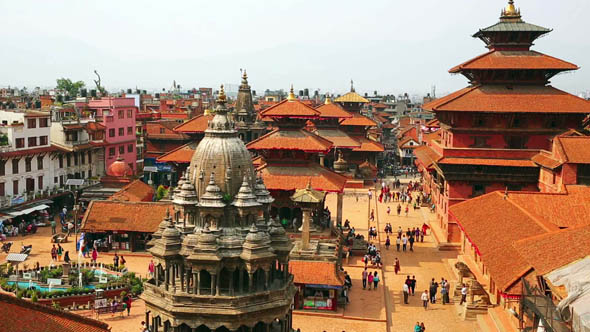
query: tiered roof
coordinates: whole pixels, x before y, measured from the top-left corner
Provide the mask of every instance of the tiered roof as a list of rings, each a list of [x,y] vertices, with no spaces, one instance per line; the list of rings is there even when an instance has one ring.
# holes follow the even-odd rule
[[[193,142],[188,143],[166,153],[158,157],[157,160],[159,162],[165,162],[188,163],[189,164],[196,149],[198,142],[193,141]]]
[[[365,116],[358,113],[351,113],[353,117],[341,120],[340,125],[347,126],[360,126],[367,127],[376,126],[377,124],[376,122],[370,119]]]
[[[82,231],[95,232],[100,232],[116,230],[126,232],[141,232],[152,233],[156,231],[160,222],[164,219],[167,210],[172,208],[172,203],[140,202],[100,201],[91,201],[85,214],[82,223]]]
[[[360,147],[354,148],[353,147],[353,151],[370,152],[382,152],[384,151],[384,147],[381,143],[368,139],[364,137],[353,137],[360,143]]]
[[[291,260],[289,266],[289,272],[294,275],[294,283],[298,284],[317,285],[323,285],[341,287],[344,283],[344,275],[338,272],[336,263],[328,261],[311,261]],[[313,274],[309,272],[313,270]]]
[[[213,119],[214,115],[199,115],[173,128],[176,132],[188,134],[204,133],[208,126],[208,122]]]
[[[320,113],[321,118],[338,118],[342,119],[349,118],[353,117],[353,115],[345,110],[340,106],[337,104],[329,102],[329,103],[322,104],[322,105],[316,108]]]
[[[290,118],[313,119],[317,118],[320,114],[319,111],[304,103],[299,100],[294,96],[292,87],[290,94],[288,98],[260,112],[260,117],[281,118]]]
[[[134,181],[125,186],[107,200],[118,201],[138,202],[142,201],[147,202],[151,202],[155,193],[155,191],[152,187],[140,180],[134,180]]]
[[[312,188],[316,190],[331,192],[342,192],[346,183],[347,178],[315,163],[275,163],[269,164],[265,164],[258,169],[266,185],[268,190],[278,190],[289,191],[304,188],[310,183]]]
[[[553,147],[552,152],[542,151],[537,155],[533,156],[532,160],[539,165],[550,169],[554,169],[566,163],[579,164],[590,164],[590,136],[563,136],[561,135],[554,138]]]
[[[464,70],[508,69],[522,69],[527,70],[540,69],[564,71],[565,70],[578,70],[578,66],[569,62],[534,51],[503,51],[493,50],[450,69],[449,73],[458,73]]]
[[[310,132],[304,129],[276,129],[247,144],[247,148],[251,150],[294,150],[312,153],[327,153],[332,148],[333,144],[328,140]]]
[[[353,90],[339,97],[334,100],[335,102],[346,103],[369,103],[369,101],[365,98],[361,96],[352,89]]]
[[[361,147],[361,143],[357,140],[353,138],[343,131],[336,129],[320,128],[316,130],[315,129],[315,133],[323,138],[328,140],[332,142],[334,148],[341,148],[352,149]]]

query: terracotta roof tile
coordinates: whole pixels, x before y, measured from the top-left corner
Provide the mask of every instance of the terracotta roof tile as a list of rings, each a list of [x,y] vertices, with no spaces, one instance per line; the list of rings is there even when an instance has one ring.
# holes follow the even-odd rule
[[[142,202],[152,202],[155,191],[152,187],[140,180],[134,180],[134,181],[125,186],[120,190],[109,198],[108,200],[117,201]]]
[[[263,156],[258,156],[254,158],[253,157],[252,161],[254,168],[258,168],[265,164],[266,162]]]
[[[353,115],[345,110],[339,105],[334,103],[329,103],[331,104],[324,104],[316,108],[320,113],[320,116],[324,118],[351,118]]]
[[[527,159],[525,160],[513,159],[479,158],[471,158],[449,157],[444,157],[436,163],[441,164],[468,165],[502,166],[511,167],[537,167],[533,161]]]
[[[568,163],[586,164],[590,164],[590,136],[583,136],[581,137],[557,137],[555,138],[561,146],[562,148]]]
[[[576,70],[580,68],[576,65],[565,61],[534,51],[490,51],[455,67],[448,71],[452,73],[457,73],[463,70],[503,69],[523,69],[528,70],[538,69],[566,70]]]
[[[26,300],[18,299],[9,295],[0,293],[0,317],[0,331],[21,332],[106,332],[111,331],[107,324],[99,321],[38,304]]]
[[[52,146],[29,149],[26,149],[14,151],[4,152],[0,153],[0,159],[14,157],[30,155],[41,154],[50,152],[61,151],[69,151],[62,148],[58,147],[54,145],[50,145]]]
[[[352,151],[374,152],[382,152],[384,151],[384,147],[381,143],[362,137],[354,137],[361,145],[360,147],[352,149],[354,150]]]
[[[377,124],[377,123],[370,119],[365,116],[358,113],[350,113],[354,116],[352,117],[341,120],[340,125],[347,126],[365,126],[365,127],[369,126],[369,127],[378,125]]]
[[[363,103],[369,103],[369,101],[355,92],[351,91],[339,97],[334,100],[336,102],[344,102]]]
[[[359,148],[361,145],[361,143],[348,135],[348,134],[338,129],[328,129],[320,128],[315,131],[316,134],[332,142],[333,146],[336,148],[346,148],[350,149],[355,148]]]
[[[536,155],[531,158],[531,160],[537,164],[546,168],[553,169],[554,169],[562,165],[562,162],[558,160],[554,159],[554,157],[549,153],[545,151],[541,151]]]
[[[82,230],[90,232],[99,232],[113,230],[122,231],[143,232],[152,233],[156,231],[159,225],[164,218],[168,209],[172,209],[172,203],[142,202],[95,201],[91,201],[85,214],[83,219]]]
[[[421,146],[414,149],[414,153],[418,161],[423,164],[426,168],[430,168],[433,164],[442,158],[439,154],[434,151],[431,147],[427,146]]]
[[[310,180],[312,188],[316,190],[332,192],[342,192],[346,183],[347,178],[315,163],[287,164],[279,164],[277,163],[269,164],[268,163],[259,168],[260,173],[263,178],[265,184],[269,190],[281,190],[288,191],[306,188]]]
[[[344,277],[342,274],[338,273],[337,266],[334,262],[318,261],[307,261],[291,260],[289,263],[289,272],[294,275],[294,283],[298,284],[317,285],[343,286],[344,282]]]
[[[449,95],[426,104],[422,107],[427,110],[438,111],[494,112],[546,113],[581,113],[585,114],[590,113],[590,102],[550,86],[523,86],[517,85],[513,86],[509,89],[504,85],[487,85],[485,86],[476,86],[465,88]]]
[[[319,111],[313,108],[298,100],[294,100],[290,101],[286,99],[266,109],[261,111],[260,114],[263,117],[275,117],[280,118],[284,117],[295,118],[316,118],[320,115]]]
[[[204,133],[207,128],[209,121],[213,119],[214,115],[199,115],[187,121],[175,127],[174,126],[174,131],[181,133]]]
[[[187,144],[183,145],[160,156],[157,159],[158,162],[167,162],[186,163],[190,163],[196,149],[198,142],[193,141]]]
[[[308,152],[319,152],[326,153],[333,147],[332,142],[308,131],[304,129],[276,129],[247,144],[247,148],[250,150],[296,150]]]

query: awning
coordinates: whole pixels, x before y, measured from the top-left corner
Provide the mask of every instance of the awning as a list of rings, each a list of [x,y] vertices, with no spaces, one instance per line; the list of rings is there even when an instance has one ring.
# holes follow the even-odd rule
[[[6,261],[10,262],[14,262],[18,263],[23,262],[26,260],[28,255],[26,254],[9,253],[6,258]]]
[[[6,212],[12,217],[14,217],[22,215],[26,215],[32,212],[37,211],[44,210],[50,208],[48,205],[44,204],[41,202],[38,203],[38,205],[30,206],[30,205],[22,207],[21,209],[10,210]]]

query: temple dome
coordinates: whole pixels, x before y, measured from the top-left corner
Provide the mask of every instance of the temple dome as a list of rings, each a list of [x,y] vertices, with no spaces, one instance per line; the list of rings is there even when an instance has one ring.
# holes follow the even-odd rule
[[[121,156],[118,156],[115,162],[114,162],[108,167],[107,171],[107,175],[115,177],[122,177],[131,176],[133,175],[133,171],[131,167],[126,163],[125,162]]]
[[[225,93],[222,85],[218,98],[214,117],[209,123],[204,137],[197,147],[191,161],[189,169],[190,175],[190,181],[194,184],[199,198],[205,193],[208,183],[206,179],[213,173],[215,183],[223,184],[220,188],[223,193],[232,197],[236,195],[241,187],[243,178],[247,177],[254,187],[255,175],[250,153],[243,142],[238,136],[234,123],[227,114]]]

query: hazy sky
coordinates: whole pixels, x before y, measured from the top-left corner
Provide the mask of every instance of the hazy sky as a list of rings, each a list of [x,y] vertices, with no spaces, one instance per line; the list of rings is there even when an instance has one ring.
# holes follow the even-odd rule
[[[308,88],[339,93],[347,91],[351,78],[359,92],[426,94],[434,84],[439,95],[466,86],[466,79],[459,75],[452,76],[446,71],[451,67],[485,52],[484,43],[470,36],[479,29],[496,23],[506,0],[349,0],[329,1],[325,0],[187,1],[108,0],[96,1],[50,1],[0,0],[0,86],[54,87],[56,78],[67,77],[93,86],[93,69],[98,69],[108,90],[137,87],[152,90],[171,87],[173,80],[184,87],[217,86],[222,83],[239,84],[240,68],[247,68],[253,88],[257,90],[287,88],[292,82],[296,89]],[[590,0],[516,0],[525,21],[555,30],[537,42],[533,49],[578,64],[580,71],[555,77],[552,85],[574,93],[590,90],[590,18]]]

